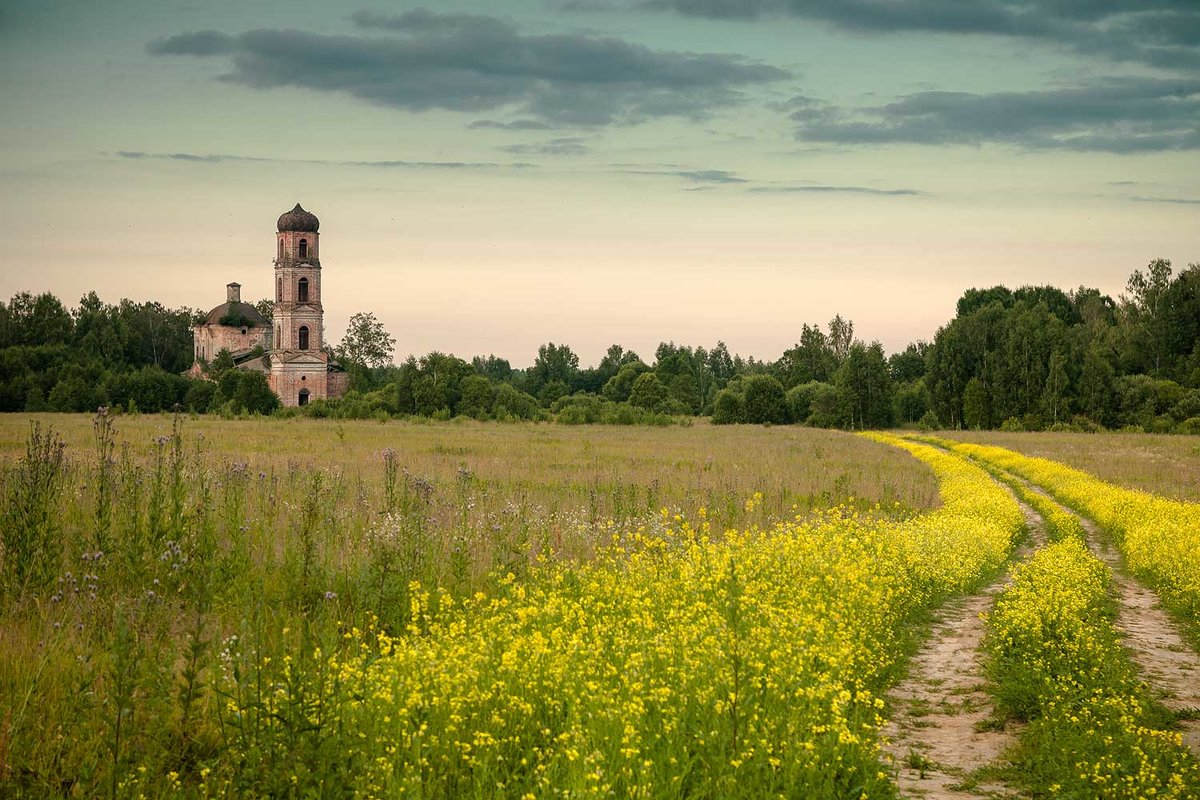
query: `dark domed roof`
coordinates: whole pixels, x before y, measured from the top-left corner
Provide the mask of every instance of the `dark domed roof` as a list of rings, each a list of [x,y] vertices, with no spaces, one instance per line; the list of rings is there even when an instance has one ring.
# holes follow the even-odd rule
[[[316,215],[304,210],[298,202],[294,208],[279,217],[277,225],[278,232],[315,232],[319,230],[319,221]]]
[[[263,317],[252,304],[241,302],[226,302],[212,309],[206,317],[205,324],[210,325],[223,325],[233,327],[270,327],[270,323]]]

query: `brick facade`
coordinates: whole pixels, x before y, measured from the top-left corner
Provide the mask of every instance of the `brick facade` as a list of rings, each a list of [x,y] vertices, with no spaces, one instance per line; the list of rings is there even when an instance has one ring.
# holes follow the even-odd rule
[[[230,308],[239,313],[246,306],[240,303],[240,286],[230,283],[227,303],[213,310],[205,324],[194,327],[197,363],[191,370],[199,374],[201,362],[210,362],[223,347],[236,354],[261,345],[268,350],[269,384],[284,406],[302,405],[314,400],[341,396],[347,390],[348,376],[332,363],[325,346],[319,251],[319,220],[298,205],[280,217],[278,223],[274,276],[275,299],[271,321],[256,325],[223,325],[218,318],[228,318]],[[238,366],[263,369],[263,361],[256,359]]]

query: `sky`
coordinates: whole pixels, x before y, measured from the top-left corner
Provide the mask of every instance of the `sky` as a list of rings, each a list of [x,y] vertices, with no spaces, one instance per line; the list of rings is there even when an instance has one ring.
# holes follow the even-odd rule
[[[1200,260],[1200,3],[1195,0],[516,0],[365,3],[132,0],[0,0],[0,297],[51,290],[70,306],[91,289],[111,303],[123,297],[207,310],[225,300],[225,283],[239,281],[245,300],[272,295],[275,219],[298,202],[319,216],[327,338],[336,345],[352,313],[373,312],[397,340],[397,358],[439,350],[464,357],[492,353],[527,367],[541,342],[567,343],[590,365],[614,342],[650,357],[659,341],[709,346],[722,339],[734,353],[773,360],[798,339],[801,326],[847,316],[859,337],[893,351],[934,334],[969,286],[1042,284],[1095,287],[1117,297],[1131,272],[1162,256],[1180,266]]]

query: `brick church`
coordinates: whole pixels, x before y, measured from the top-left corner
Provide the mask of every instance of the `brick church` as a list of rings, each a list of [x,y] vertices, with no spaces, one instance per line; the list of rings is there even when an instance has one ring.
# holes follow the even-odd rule
[[[305,405],[314,400],[341,396],[346,391],[348,376],[332,358],[325,345],[319,252],[319,219],[296,203],[294,208],[280,216],[277,223],[277,253],[275,259],[275,296],[271,319],[267,320],[254,306],[241,300],[239,283],[228,283],[226,302],[211,310],[203,323],[193,327],[196,362],[191,373],[198,375],[223,349],[230,352],[238,368],[266,373],[270,387],[285,406]]]

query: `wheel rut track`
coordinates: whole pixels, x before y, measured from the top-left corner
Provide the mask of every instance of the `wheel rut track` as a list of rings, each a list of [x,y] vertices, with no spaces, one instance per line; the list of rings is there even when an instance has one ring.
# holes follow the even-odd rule
[[[1161,606],[1155,593],[1127,574],[1122,557],[1092,519],[1067,508],[1078,519],[1084,531],[1084,540],[1089,550],[1111,570],[1117,597],[1116,627],[1124,637],[1124,645],[1141,678],[1157,695],[1160,702],[1172,711],[1200,711],[1200,657],[1185,641],[1178,626]],[[1184,746],[1200,758],[1200,718],[1179,721],[1179,729]],[[1026,487],[1064,508],[1055,498],[1043,489],[1027,481],[1023,481]]]
[[[987,692],[982,645],[985,627],[980,615],[992,606],[995,596],[1009,584],[1008,572],[978,593],[952,601],[941,609],[941,618],[912,661],[908,676],[889,693],[896,712],[883,730],[884,747],[896,770],[901,797],[953,800],[984,797],[1016,797],[1016,793],[1000,783],[982,783],[966,788],[958,788],[974,770],[1000,759],[1005,750],[1015,742],[1016,730],[1012,723],[997,731],[984,723],[995,715],[992,699]],[[1045,542],[1044,523],[1034,510],[1022,504],[1033,543],[1017,550],[1015,562],[1023,561]]]
[[[1116,626],[1125,636],[1124,643],[1141,677],[1159,696],[1160,702],[1173,711],[1200,711],[1200,656],[1188,646],[1175,623],[1160,605],[1158,597],[1127,574],[1120,555],[1090,519],[1080,516],[1089,549],[1112,570],[1118,597]],[[1179,723],[1184,744],[1195,756],[1200,757],[1200,719],[1190,719]]]

